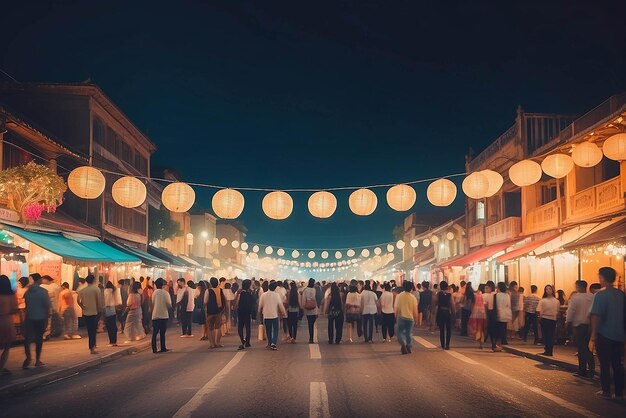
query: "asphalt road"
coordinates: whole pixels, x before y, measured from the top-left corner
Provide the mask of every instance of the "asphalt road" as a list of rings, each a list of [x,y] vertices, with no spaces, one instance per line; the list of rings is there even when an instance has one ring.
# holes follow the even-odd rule
[[[414,342],[413,355],[400,355],[398,343],[382,343],[378,333],[373,344],[358,343],[335,345],[326,344],[326,321],[320,318],[319,325],[321,344],[306,344],[306,321],[300,325],[300,342],[294,345],[280,344],[277,352],[265,350],[263,343],[254,339],[252,348],[240,353],[236,349],[238,343],[235,335],[223,338],[224,348],[211,351],[203,340],[178,338],[178,328],[170,328],[168,342],[172,352],[155,355],[149,350],[114,361],[103,366],[22,394],[0,399],[0,417],[11,417],[239,417],[329,417],[431,416],[468,417],[474,416],[513,417],[564,417],[585,416],[626,417],[626,405],[599,399],[593,395],[599,388],[599,382],[581,380],[562,370],[513,355],[480,350],[468,340],[453,336],[450,352],[436,348],[437,337],[423,330],[418,330],[419,342]]]

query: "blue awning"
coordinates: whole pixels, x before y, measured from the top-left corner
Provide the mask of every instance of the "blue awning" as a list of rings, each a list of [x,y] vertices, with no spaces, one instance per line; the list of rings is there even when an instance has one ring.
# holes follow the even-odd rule
[[[148,247],[148,252],[153,255],[157,257],[168,261],[171,265],[176,267],[191,268],[195,268],[195,265],[192,264],[173,254],[165,249],[161,248],[154,247],[150,245]]]
[[[134,256],[140,258],[143,264],[150,267],[166,268],[170,264],[166,261],[153,255],[134,247],[132,247],[122,244],[110,241],[107,240],[107,244],[117,248],[122,251]]]

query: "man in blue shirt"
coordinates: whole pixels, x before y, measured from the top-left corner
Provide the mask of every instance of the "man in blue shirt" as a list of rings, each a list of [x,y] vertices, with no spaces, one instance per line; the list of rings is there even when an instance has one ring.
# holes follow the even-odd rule
[[[22,367],[27,370],[32,360],[30,346],[34,340],[36,347],[36,361],[35,366],[39,367],[45,365],[40,360],[42,351],[43,339],[43,335],[47,326],[51,308],[50,299],[47,290],[41,288],[41,284],[42,276],[36,272],[31,275],[33,282],[25,293],[24,298],[26,306],[25,311],[25,319],[24,323],[25,335],[24,344],[26,357]]]
[[[611,399],[611,378],[610,369],[613,369],[615,392],[616,399],[623,399],[624,381],[624,369],[621,359],[621,354],[625,339],[624,328],[624,303],[625,297],[623,292],[613,286],[616,278],[616,271],[610,267],[601,267],[599,271],[599,279],[602,290],[595,295],[591,311],[591,326],[592,330],[590,346],[596,346],[600,364],[600,374],[602,390],[596,394],[603,398]]]

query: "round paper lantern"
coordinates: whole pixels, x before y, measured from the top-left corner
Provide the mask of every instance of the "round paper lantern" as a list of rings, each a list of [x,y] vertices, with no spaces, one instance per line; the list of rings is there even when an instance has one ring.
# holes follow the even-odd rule
[[[397,211],[406,211],[412,208],[415,203],[416,199],[416,194],[415,190],[411,186],[404,184],[400,184],[390,188],[387,192],[386,196],[388,204],[391,208]]]
[[[226,246],[228,242],[229,241],[225,238],[221,238],[219,242],[221,246]]]
[[[363,249],[361,252],[361,256],[364,257],[369,257],[370,253],[371,252],[367,249]]]
[[[245,251],[247,251],[249,247],[248,243],[245,243],[245,242],[241,244],[241,249]]]
[[[618,161],[626,161],[626,133],[619,133],[610,137],[604,142],[602,150],[605,156],[610,159]]]
[[[335,254],[335,258],[337,259],[341,259],[342,257],[342,253],[340,251],[336,251]]]
[[[394,245],[390,244],[387,244],[387,251],[390,252],[394,251],[395,249]]]
[[[423,245],[426,247],[428,247],[430,244],[430,240],[428,239],[424,239],[423,241]]]
[[[470,174],[463,180],[462,184],[462,188],[464,192],[469,198],[476,199],[480,199],[484,197],[489,189],[489,183],[487,177],[482,174],[478,172],[475,172]]]
[[[76,195],[84,199],[96,199],[103,193],[106,181],[104,175],[96,168],[88,166],[82,166],[71,171],[68,178],[67,184],[71,191]]]
[[[417,248],[419,245],[419,241],[417,239],[413,239],[412,241],[411,239],[410,246],[413,248]]]
[[[435,206],[442,207],[449,206],[453,202],[456,197],[457,191],[456,185],[451,181],[447,179],[438,179],[433,182],[428,186],[427,191],[427,197],[430,203]]]
[[[446,237],[449,240],[453,240],[455,237],[454,233],[452,232],[447,232]]]
[[[297,258],[301,255],[300,254],[298,250],[293,250],[291,256],[292,254],[292,258]]]
[[[195,193],[192,187],[185,183],[179,182],[174,182],[165,187],[162,193],[162,201],[165,207],[172,212],[187,212],[193,205],[195,201]]]
[[[487,178],[489,185],[488,189],[484,197],[490,197],[494,195],[499,191],[503,184],[503,178],[501,174],[495,171],[486,169],[488,170],[483,170],[478,172]]]
[[[308,256],[311,259],[315,258],[316,254],[314,251],[309,251]]]
[[[212,199],[212,206],[213,210],[218,217],[225,219],[235,219],[240,216],[244,208],[245,202],[244,197],[238,190],[228,188],[226,189],[221,189],[215,193]]]
[[[146,187],[142,181],[134,177],[128,176],[117,179],[112,186],[112,199],[119,205],[126,208],[134,208],[142,205],[146,198],[147,192]]]
[[[430,240],[432,243],[436,243],[439,242],[439,237],[436,235],[432,235],[434,236],[431,236]]]
[[[267,216],[272,219],[281,220],[285,219],[292,213],[293,207],[293,201],[289,194],[281,191],[274,191],[276,192],[271,192],[264,196],[262,203],[262,209]]]
[[[285,250],[281,248],[280,247],[277,251],[277,255],[282,257],[283,256],[285,255]]]
[[[558,153],[560,154],[553,154],[549,155],[542,161],[541,166],[543,171],[548,175],[554,178],[562,178],[568,175],[574,167],[574,163],[572,159],[569,155]]]
[[[258,253],[260,249],[258,245],[254,245],[252,249],[253,253]]]
[[[400,250],[402,250],[405,246],[405,242],[403,240],[399,240],[398,242],[397,240],[396,247]]]
[[[308,207],[309,211],[314,217],[321,218],[328,218],[333,215],[337,207],[337,199],[332,193],[324,191],[320,191],[311,195],[308,200]]]
[[[269,246],[265,248],[265,252],[267,255],[271,255],[273,252],[273,248],[270,246]]]
[[[370,191],[372,190],[362,188],[354,191],[349,197],[349,206],[352,212],[360,216],[365,216],[369,215],[374,212],[377,206],[377,198],[374,192]]]
[[[354,257],[356,253],[355,252],[353,249],[349,249],[347,252],[347,256],[350,257]]]
[[[374,253],[375,255],[379,255],[383,252],[382,251],[380,247],[376,247],[375,249],[374,247]]]
[[[329,253],[327,251],[323,251],[321,254],[321,258],[323,259],[327,259],[329,257]]]
[[[231,246],[236,249],[239,248],[240,244],[239,241],[235,240],[231,242]]]
[[[572,152],[572,158],[575,165],[582,167],[592,167],[598,164],[602,160],[603,154],[602,150],[594,143],[590,142],[584,142],[575,146]]]
[[[542,173],[541,165],[531,160],[523,160],[516,163],[509,168],[509,177],[514,184],[521,187],[532,185],[536,183],[541,179]]]

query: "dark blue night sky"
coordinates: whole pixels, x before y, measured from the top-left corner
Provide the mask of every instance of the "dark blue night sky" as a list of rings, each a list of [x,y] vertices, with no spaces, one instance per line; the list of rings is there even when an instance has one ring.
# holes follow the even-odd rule
[[[160,2],[48,1],[36,8],[33,1],[1,11],[2,55],[0,67],[20,81],[78,82],[89,78],[103,89],[159,147],[152,163],[178,168],[185,180],[223,185],[280,188],[313,188],[398,182],[464,172],[464,156],[470,147],[479,152],[512,124],[518,104],[533,112],[583,113],[611,95],[626,90],[626,59],[625,2],[464,2],[454,7],[445,2],[390,1],[278,2],[264,1]],[[365,245],[391,240],[393,227],[407,215],[391,211],[384,201],[384,190],[379,190],[379,207],[373,216],[362,218],[349,213],[346,193],[338,193],[339,207],[333,219],[320,221],[307,214],[305,193],[295,197],[295,213],[285,222],[270,221],[261,213],[261,193],[248,193],[242,221],[248,226],[250,240],[292,247],[337,247]],[[425,187],[419,187],[416,209],[425,223],[441,222],[463,212],[462,198],[450,210],[436,211],[426,202]],[[200,203],[209,204],[212,190],[197,189]]]

